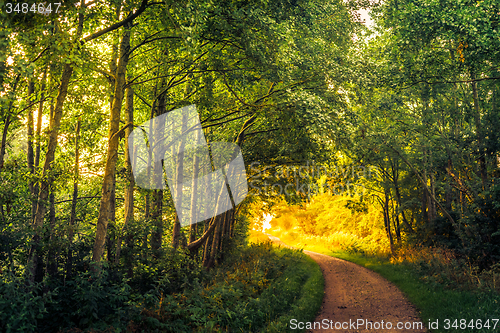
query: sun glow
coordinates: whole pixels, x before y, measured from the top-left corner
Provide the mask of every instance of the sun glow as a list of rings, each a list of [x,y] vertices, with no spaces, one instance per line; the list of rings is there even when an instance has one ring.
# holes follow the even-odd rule
[[[266,230],[271,228],[271,224],[270,222],[274,217],[274,216],[268,213],[264,213],[263,216],[263,227],[262,231],[265,232]]]

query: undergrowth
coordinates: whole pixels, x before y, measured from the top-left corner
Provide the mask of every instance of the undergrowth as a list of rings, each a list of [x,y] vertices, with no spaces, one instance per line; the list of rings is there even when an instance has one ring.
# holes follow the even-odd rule
[[[159,329],[164,331],[187,332],[230,332],[234,331],[253,332],[285,332],[287,321],[291,316],[311,320],[314,316],[321,303],[323,289],[321,272],[315,263],[312,263],[302,252],[281,248],[275,248],[268,242],[251,245],[228,259],[222,266],[210,273],[206,284],[192,283],[180,293],[164,295],[156,289],[147,296],[155,300],[152,305],[144,307],[141,313],[140,325],[136,326],[140,331]]]
[[[175,255],[165,256],[156,266],[138,265],[133,276],[129,278],[110,267],[103,267],[100,272],[83,272],[64,282],[58,279],[53,281],[48,280],[37,284],[30,284],[21,276],[3,275],[0,284],[0,332],[7,332],[165,332],[286,332],[290,319],[312,320],[321,304],[323,293],[322,275],[318,265],[300,251],[276,247],[267,241],[234,248],[233,253],[228,253],[223,263],[208,271],[196,265],[187,252],[179,250]]]

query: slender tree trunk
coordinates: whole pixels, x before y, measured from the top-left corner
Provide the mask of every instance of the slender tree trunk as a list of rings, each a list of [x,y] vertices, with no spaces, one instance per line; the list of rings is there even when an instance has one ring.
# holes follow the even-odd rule
[[[122,237],[126,232],[128,226],[134,218],[134,192],[135,180],[132,171],[132,163],[129,150],[132,145],[133,148],[133,142],[129,143],[130,135],[133,129],[132,127],[128,127],[125,131],[125,155],[126,175],[128,183],[125,189],[124,218],[124,224],[120,234],[118,235],[116,253],[115,258],[115,262],[118,263],[120,258]],[[133,115],[134,110],[133,103],[133,99],[134,93],[132,88],[128,87],[126,90],[125,111],[126,110],[127,123],[133,123],[134,120]]]
[[[47,66],[44,71],[41,83],[41,97],[38,108],[37,119],[37,125],[35,137],[36,141],[34,169],[37,173],[40,163],[41,138],[41,128],[43,116],[44,94],[45,89],[46,85],[47,73]],[[36,213],[37,202],[36,201],[39,191],[39,182],[37,181],[34,186],[33,192],[35,198],[32,209],[33,219]],[[53,108],[55,106],[51,102],[50,108],[50,112],[53,113]]]
[[[204,235],[208,235],[207,236],[204,242],[203,262],[202,260],[203,267],[208,268],[208,266],[210,258],[211,245],[213,240],[213,233],[207,233],[208,227],[207,229],[207,224],[211,223],[208,220],[205,225],[205,230]],[[214,225],[215,227],[215,222]]]
[[[390,225],[389,208],[389,197],[387,189],[385,189],[384,205],[383,209],[384,213],[384,219],[386,231],[390,244],[390,248],[392,256],[393,255],[395,255],[394,243],[393,239]]]
[[[63,113],[63,105],[66,97],[70,79],[73,72],[73,67],[69,64],[65,64],[64,67],[54,110],[54,115],[51,121],[49,138],[43,171],[43,179],[41,183],[37,204],[37,208],[34,220],[34,225],[35,233],[33,237],[32,246],[30,252],[30,259],[32,262],[32,276],[38,283],[44,277],[39,275],[40,270],[38,267],[41,263],[38,253],[38,248],[41,237],[43,222],[46,210],[46,205],[50,190],[52,180],[48,178],[51,170],[52,170],[52,164],[55,158],[55,152],[57,145],[60,124]]]
[[[109,138],[108,145],[104,178],[102,189],[102,193],[97,224],[92,260],[95,262],[100,262],[104,251],[107,231],[111,211],[111,205],[116,165],[118,157],[119,136],[118,134],[120,122],[120,116],[124,93],[126,69],[129,57],[130,41],[130,32],[129,27],[125,27],[120,46],[120,59],[119,57],[116,79],[113,106],[110,113],[110,117]]]
[[[43,74],[41,85],[40,100],[38,108],[37,117],[37,124],[35,137],[36,141],[35,156],[35,169],[38,168],[40,159],[41,139],[41,129],[43,118],[44,93],[46,86],[47,72],[47,68],[45,68]],[[36,188],[34,193],[38,193],[37,188]]]
[[[154,226],[154,230],[151,237],[151,246],[154,258],[159,258],[161,254],[162,241],[164,229],[163,222],[163,189],[157,189],[153,191],[153,203],[151,217]],[[155,156],[154,163],[154,183],[158,184],[163,181],[163,168],[162,161],[157,158],[163,148],[161,142],[154,141],[153,145],[153,155]],[[162,141],[165,128],[165,122],[155,118],[154,123],[154,130],[155,134],[152,136]],[[160,116],[166,112],[166,107],[165,102],[166,96],[163,94],[158,97],[157,109],[155,115]],[[163,88],[163,79],[161,85]]]
[[[481,124],[481,118],[479,102],[477,83],[476,81],[472,82],[473,98],[474,109],[475,111],[474,116],[476,131],[476,136],[478,145],[479,157],[479,173],[482,181],[482,185],[483,189],[486,189],[487,183],[487,175],[486,158],[483,143],[483,132]],[[471,79],[475,81],[476,77],[475,72],[471,71]]]
[[[181,184],[183,181],[184,157],[184,151],[183,153],[185,143],[182,138],[177,151],[181,152],[177,156],[178,159],[176,165],[176,170],[177,184]],[[180,229],[181,228],[180,221],[178,214],[177,213],[174,225],[172,243],[174,250],[178,248],[181,236]],[[182,119],[182,123],[181,132],[184,133],[187,129],[187,114],[183,114]],[[177,196],[176,202],[178,206],[182,203],[182,190],[177,190],[175,195]]]
[[[34,189],[34,183],[33,179],[35,170],[34,169],[34,150],[33,146],[34,142],[34,126],[33,107],[28,107],[27,132],[27,163],[31,178],[29,181],[29,189],[31,197],[32,207],[32,214],[31,219],[33,220],[36,208],[36,201]],[[27,100],[28,104],[32,103],[34,98],[33,97],[35,90],[35,85],[33,79],[29,79],[28,86]]]
[[[8,130],[12,120],[12,117],[11,112],[14,100],[11,100],[7,109],[2,136],[2,140],[0,144],[0,171],[4,166],[5,153],[6,147],[6,143],[8,132]],[[12,93],[15,94],[21,76],[19,73],[16,77],[12,90]]]
[[[74,227],[76,219],[76,208],[78,196],[78,191],[79,167],[79,146],[80,124],[81,124],[80,119],[77,122],[76,130],[75,143],[75,155],[74,170],[73,189],[71,211],[68,232],[68,246],[66,268],[66,279],[70,279],[72,275],[72,252],[74,232]]]
[[[191,204],[190,220],[189,243],[191,243],[195,240],[196,236],[196,230],[194,226],[197,220],[197,210],[196,208],[197,204],[198,182],[198,174],[200,163],[198,154],[195,154],[193,160],[193,175],[191,187],[192,187]],[[195,140],[198,141],[198,133],[197,131]]]
[[[219,247],[221,228],[221,215],[220,215],[216,217],[215,222],[215,229],[211,246],[211,251],[210,255],[209,260],[206,267],[209,268],[213,267],[217,258],[218,251],[217,253],[217,251]]]
[[[108,227],[109,231],[108,231],[106,236],[107,254],[107,262],[114,262],[113,250],[117,246],[115,245],[116,223],[116,174],[115,174],[112,181],[113,181],[111,195],[109,213]]]
[[[6,144],[7,137],[9,126],[11,122],[11,116],[8,114],[5,118],[3,131],[2,132],[2,137],[0,145],[0,170],[3,169],[5,156]]]
[[[49,248],[47,256],[47,274],[54,277],[57,272],[57,262],[55,256],[56,250],[54,244],[54,233],[56,220],[55,203],[55,196],[52,190],[49,197],[49,238],[48,240]]]
[[[400,228],[399,211],[398,213],[399,208],[398,205],[394,203],[394,200],[392,200],[392,206],[394,214],[395,220],[394,219],[395,224],[395,228],[396,238],[398,244],[401,244],[401,232]],[[396,205],[396,207],[393,206]]]

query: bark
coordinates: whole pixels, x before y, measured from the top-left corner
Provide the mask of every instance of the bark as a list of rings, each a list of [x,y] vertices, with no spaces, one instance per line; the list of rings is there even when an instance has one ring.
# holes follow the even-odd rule
[[[45,68],[42,79],[41,84],[41,98],[38,109],[37,118],[37,125],[35,137],[36,141],[35,155],[34,166],[34,170],[37,171],[39,167],[40,163],[41,136],[41,127],[43,116],[44,92],[46,85],[47,72],[47,68]],[[39,192],[39,184],[37,181],[34,186],[33,192],[36,200],[36,198]],[[34,200],[33,211],[33,219],[36,212],[36,207],[37,203]],[[53,103],[50,106],[51,114],[53,111]]]
[[[191,186],[192,188],[190,222],[189,243],[191,243],[195,240],[196,236],[196,229],[194,226],[197,220],[197,212],[196,207],[197,203],[198,183],[198,177],[194,172]],[[200,163],[198,154],[195,154],[193,161],[193,170],[196,171],[199,169],[199,165]],[[196,137],[195,140],[198,141],[199,137]]]
[[[6,147],[6,143],[9,126],[11,122],[11,118],[10,114],[7,114],[7,115],[4,122],[4,127],[2,133],[2,137],[0,145],[0,170],[3,169],[4,165],[5,153]]]
[[[57,272],[57,262],[55,256],[56,249],[54,245],[54,231],[56,220],[55,203],[55,196],[52,191],[49,197],[49,238],[48,242],[49,246],[49,250],[47,256],[47,274],[50,276],[54,276]]]
[[[161,254],[162,241],[164,228],[163,227],[163,189],[157,189],[153,191],[153,204],[151,214],[151,218],[153,222],[154,228],[151,238],[151,246],[154,258],[159,258]],[[157,158],[162,148],[162,142],[153,142],[153,153],[155,157],[154,166],[154,175],[155,177],[154,182],[159,183],[163,181],[163,170],[162,161]],[[163,136],[159,134],[164,132],[165,123],[155,119],[154,129],[155,133],[154,137],[162,141]],[[165,94],[161,94],[158,98],[157,110],[155,115],[160,116],[166,112],[165,98]],[[163,87],[163,80],[162,85]]]
[[[219,246],[221,229],[221,215],[219,215],[215,220],[215,227],[212,244],[211,245],[211,250],[210,254],[209,259],[206,265],[206,268],[210,268],[215,264],[215,260],[217,259],[218,250]]]
[[[70,79],[73,72],[73,67],[69,64],[65,64],[62,75],[55,107],[54,108],[54,115],[51,120],[49,137],[46,155],[43,170],[43,179],[41,183],[40,190],[38,197],[37,206],[34,222],[34,227],[35,231],[30,252],[30,259],[32,262],[32,279],[38,282],[43,278],[39,274],[40,270],[38,266],[42,264],[41,263],[38,253],[38,248],[41,237],[41,233],[46,209],[46,205],[50,190],[52,180],[50,174],[52,170],[52,164],[55,158],[55,152],[57,145],[60,124],[63,113],[63,105],[66,97]]]
[[[434,219],[435,221],[437,214],[435,201],[431,200],[431,196],[435,198],[435,183],[434,174],[433,170],[432,157],[431,153],[429,153],[431,161],[430,162],[430,169],[429,167],[430,173],[430,179],[429,177],[430,185],[430,195],[428,199],[429,215],[429,220],[432,221],[433,226],[434,224]]]
[[[388,238],[390,242],[390,246],[391,254],[395,256],[394,242],[392,237],[391,226],[390,228],[389,208],[389,197],[387,189],[385,189],[384,208],[383,206],[384,214],[384,219],[386,231]]]
[[[393,208],[395,220],[395,229],[396,237],[398,244],[401,244],[401,232],[400,228],[399,211],[398,213],[399,208],[396,202],[396,207],[394,207],[394,201],[392,201],[393,203]]]
[[[448,183],[446,187],[445,194],[445,207],[448,211],[452,211],[452,203],[453,195],[452,188],[449,183]],[[448,165],[446,168],[447,172],[449,169],[450,171],[453,175],[453,167],[451,159],[451,157],[449,154],[448,159]]]
[[[33,147],[34,141],[34,125],[33,108],[29,106],[28,110],[27,129],[27,163],[31,178],[29,182],[29,189],[31,197],[32,205],[32,212],[31,219],[33,219],[35,214],[36,206],[36,202],[34,190],[34,184],[33,180],[34,172],[34,151]],[[34,81],[31,78],[28,83],[28,87],[27,100],[28,104],[32,103],[35,87]]]
[[[487,175],[486,158],[483,143],[483,134],[481,123],[481,118],[479,102],[477,83],[476,81],[472,81],[473,101],[475,113],[474,116],[476,131],[476,136],[478,145],[479,157],[479,174],[481,178],[483,190],[486,188],[487,180]],[[476,74],[471,70],[471,79],[474,80],[476,79]]]
[[[2,140],[0,146],[0,171],[4,166],[5,153],[6,147],[6,143],[8,132],[9,127],[12,121],[12,117],[11,112],[14,100],[11,100],[7,109],[6,118],[5,116],[4,126],[2,134]],[[12,93],[15,94],[21,76],[19,73],[16,77],[12,90]]]
[[[177,156],[178,159],[176,165],[176,170],[177,184],[181,184],[183,181],[184,156],[183,150],[185,143],[183,139],[181,139],[180,145],[178,150],[176,150],[181,152]],[[179,218],[177,214],[174,224],[172,243],[174,250],[178,248],[181,236],[180,229],[181,227]],[[187,114],[183,114],[181,132],[184,133],[187,129]],[[182,191],[179,189],[175,195],[177,196],[176,202],[179,206],[182,201]]]
[[[109,213],[109,217],[108,224],[109,232],[107,232],[106,240],[107,250],[107,262],[114,262],[113,250],[115,246],[116,223],[115,225],[116,217],[116,172],[113,178],[111,189],[112,189],[111,194]]]
[[[95,262],[100,262],[104,251],[108,225],[110,218],[114,180],[118,155],[119,136],[115,134],[119,131],[121,107],[123,102],[126,70],[129,57],[130,41],[130,31],[127,26],[124,31],[120,45],[120,56],[117,67],[116,81],[115,85],[113,106],[110,113],[110,124],[108,138],[108,146],[106,158],[106,162],[103,185],[102,186],[102,193],[97,224],[95,241],[94,243],[92,260]]]
[[[134,218],[134,192],[135,180],[132,171],[132,163],[129,151],[129,137],[133,129],[130,125],[125,131],[125,154],[126,176],[128,183],[125,189],[124,218],[124,223],[121,232],[118,236],[116,249],[115,262],[118,263],[120,258],[122,237],[126,232],[128,226]],[[126,95],[125,106],[127,123],[133,123],[133,114],[134,110],[133,103],[133,88],[129,87],[126,90]]]
[[[78,120],[76,128],[75,145],[75,157],[74,168],[73,191],[72,198],[71,211],[68,232],[68,247],[66,267],[66,279],[70,279],[72,274],[72,252],[74,232],[74,227],[76,219],[76,208],[78,196],[78,189],[79,167],[79,146],[80,124],[80,120]]]
[[[195,250],[204,242],[203,262],[202,260],[203,267],[207,267],[209,262],[211,246],[213,239],[213,233],[211,232],[207,232],[208,230],[207,225],[211,222],[207,221],[205,224],[205,228],[204,235],[207,235],[205,239],[201,240],[199,243],[199,245]],[[214,228],[216,223],[212,223]],[[213,218],[213,222],[215,222],[215,218]]]
[[[35,159],[34,163],[35,165],[35,169],[38,168],[40,159],[41,139],[41,128],[43,117],[44,94],[45,89],[46,85],[47,73],[47,68],[45,68],[42,79],[41,84],[40,93],[41,95],[37,115],[37,125],[35,138],[36,140]],[[38,193],[37,188],[35,188],[35,193]]]

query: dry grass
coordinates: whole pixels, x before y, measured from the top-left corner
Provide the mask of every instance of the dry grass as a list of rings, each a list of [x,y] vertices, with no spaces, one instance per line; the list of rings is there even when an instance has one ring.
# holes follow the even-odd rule
[[[449,249],[433,247],[406,247],[398,250],[396,256],[391,258],[391,263],[396,264],[410,264],[416,266],[423,274],[422,279],[427,280],[434,281],[443,285],[463,289],[495,290],[500,293],[500,264],[495,265],[486,270],[480,271],[478,267],[471,264],[471,261],[466,258],[459,258],[454,251]]]

